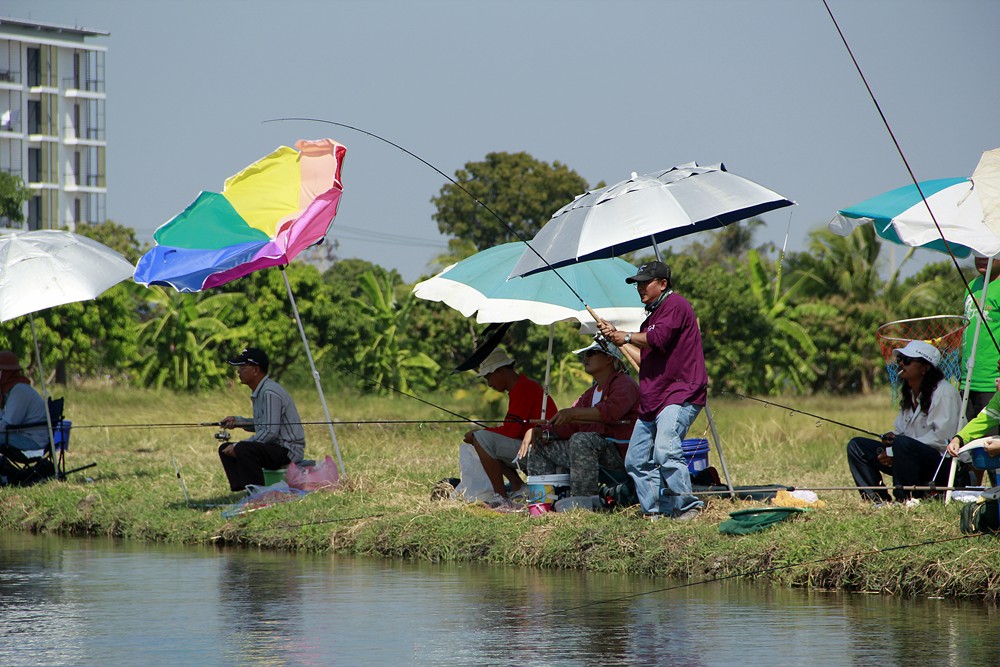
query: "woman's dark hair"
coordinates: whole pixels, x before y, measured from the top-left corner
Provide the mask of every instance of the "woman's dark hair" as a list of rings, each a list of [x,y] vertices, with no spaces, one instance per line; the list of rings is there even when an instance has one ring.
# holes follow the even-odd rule
[[[902,395],[900,403],[901,412],[912,408],[915,412],[917,408],[925,414],[929,411],[932,395],[938,383],[944,379],[944,374],[940,369],[933,365],[922,359],[915,359],[909,363],[920,363],[928,366],[928,371],[923,375],[919,391],[920,406],[915,406],[911,389],[908,383],[902,382]]]

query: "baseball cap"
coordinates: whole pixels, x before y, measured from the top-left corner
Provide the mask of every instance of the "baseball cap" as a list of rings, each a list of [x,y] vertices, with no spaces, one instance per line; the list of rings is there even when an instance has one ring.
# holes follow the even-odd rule
[[[656,279],[664,279],[669,280],[671,276],[671,271],[668,265],[660,261],[646,262],[638,268],[636,275],[629,277],[625,279],[626,283],[631,283],[644,282]]]
[[[247,347],[238,355],[227,360],[228,363],[235,366],[250,364],[258,366],[266,373],[269,367],[269,360],[266,354],[262,350],[255,348]]]

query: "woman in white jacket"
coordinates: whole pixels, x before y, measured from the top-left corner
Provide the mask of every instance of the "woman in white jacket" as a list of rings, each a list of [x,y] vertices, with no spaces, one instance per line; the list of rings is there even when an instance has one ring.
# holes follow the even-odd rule
[[[883,435],[881,441],[862,437],[852,439],[847,446],[848,463],[855,482],[859,487],[883,485],[882,472],[892,476],[896,501],[904,501],[925,496],[924,491],[906,491],[898,487],[926,485],[933,482],[946,483],[949,466],[940,466],[947,444],[958,428],[961,399],[956,389],[946,381],[940,368],[941,354],[933,345],[923,341],[911,341],[904,347],[894,351],[902,384],[900,412],[895,421],[893,430]],[[887,490],[860,490],[862,497],[876,502],[890,500]],[[939,479],[933,479],[936,470]]]

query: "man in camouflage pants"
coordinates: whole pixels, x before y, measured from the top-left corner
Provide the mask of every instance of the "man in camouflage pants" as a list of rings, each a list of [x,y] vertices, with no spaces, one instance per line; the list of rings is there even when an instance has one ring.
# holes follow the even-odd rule
[[[625,372],[623,357],[616,346],[596,343],[575,352],[580,355],[587,373],[593,377],[594,382],[571,407],[558,411],[546,425],[533,428],[525,434],[518,458],[525,460],[529,476],[553,474],[568,467],[570,478],[570,495],[574,497],[589,497],[598,495],[599,467],[625,473],[624,457],[637,415],[639,392],[638,384]]]

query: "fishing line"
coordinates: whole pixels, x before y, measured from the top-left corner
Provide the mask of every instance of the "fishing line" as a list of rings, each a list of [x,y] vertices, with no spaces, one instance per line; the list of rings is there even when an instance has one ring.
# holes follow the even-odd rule
[[[734,395],[742,399],[747,399],[765,404],[766,405],[780,408],[791,412],[805,415],[840,426],[881,439],[883,434],[875,433],[869,430],[858,427],[814,414],[787,406],[765,400],[731,391],[720,391],[720,393]]]
[[[541,261],[545,264],[599,322],[600,320],[584,299],[539,252],[509,223],[500,215],[470,192],[459,182],[426,160],[402,146],[388,139],[361,128],[343,123],[323,119],[303,117],[286,117],[270,119],[262,121],[264,123],[294,121],[315,122],[328,124],[356,131],[388,144],[404,152],[430,168],[453,184],[498,220],[505,228],[525,245]]]
[[[659,593],[682,589],[715,582],[720,582],[737,578],[756,576],[801,566],[818,564],[868,555],[873,555],[906,549],[939,544],[954,541],[981,537],[990,534],[982,533],[927,541],[858,552],[851,554],[839,556],[833,556],[790,564],[758,569],[671,586],[602,600],[540,614],[543,617],[570,612],[590,607],[628,600]]]
[[[453,424],[468,423],[473,420],[464,417],[460,419],[448,420],[432,420],[428,419],[406,420],[346,420],[285,422],[275,423],[257,423],[258,426],[277,426],[282,424],[301,425],[363,425],[396,424],[404,425],[411,424]],[[198,423],[120,424],[73,425],[73,429],[126,428],[181,428],[204,427],[210,426],[215,427],[221,427],[220,422],[200,422]],[[474,422],[484,424],[503,423],[506,421],[501,419],[491,420],[481,419]]]
[[[902,149],[874,93],[829,5],[827,0],[822,0],[823,4],[869,95],[924,205],[965,287],[967,293],[971,298],[979,315],[981,323],[987,321],[985,315],[959,265],[958,261],[951,248],[951,244],[946,238]],[[986,329],[996,350],[1000,353],[1000,344],[988,325]]]

